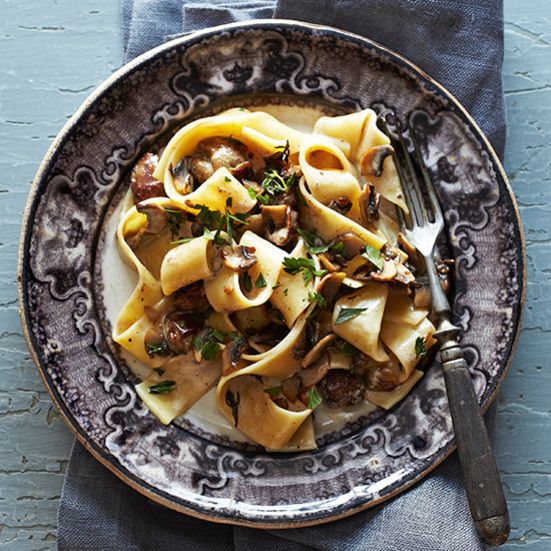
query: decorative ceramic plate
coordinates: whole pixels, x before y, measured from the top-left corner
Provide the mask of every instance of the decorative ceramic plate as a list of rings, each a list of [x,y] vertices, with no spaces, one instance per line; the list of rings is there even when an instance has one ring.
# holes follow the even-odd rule
[[[90,96],[57,137],[38,171],[27,205],[21,243],[19,274],[23,326],[32,356],[50,394],[72,430],[96,458],[135,489],[170,508],[215,521],[267,527],[305,526],[342,517],[376,504],[408,488],[438,465],[454,449],[453,430],[441,371],[436,362],[406,399],[389,412],[377,409],[353,415],[319,433],[318,450],[292,454],[267,453],[228,436],[197,407],[168,427],[160,424],[141,403],[134,389],[135,377],[111,339],[111,321],[123,294],[124,276],[110,277],[116,266],[112,236],[118,205],[127,185],[129,168],[150,145],[187,121],[236,105],[267,110],[284,120],[307,125],[321,114],[337,114],[370,107],[382,115],[391,113],[414,124],[445,212],[448,244],[455,262],[453,309],[463,332],[463,345],[481,406],[488,407],[505,375],[517,335],[524,295],[525,267],[522,232],[513,195],[497,157],[473,120],[449,93],[404,58],[364,38],[329,28],[277,21],[257,21],[209,29],[172,41],[143,55],[114,74]]]

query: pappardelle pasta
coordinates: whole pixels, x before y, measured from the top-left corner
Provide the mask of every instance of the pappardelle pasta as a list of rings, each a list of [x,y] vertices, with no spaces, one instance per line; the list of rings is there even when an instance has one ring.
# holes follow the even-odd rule
[[[423,374],[416,366],[433,344],[434,327],[429,319],[430,295],[419,256],[397,228],[396,209],[406,210],[387,135],[378,130],[376,113],[369,109],[343,116],[319,118],[311,134],[297,131],[264,112],[236,108],[184,125],[158,154],[146,153],[133,169],[128,205],[118,225],[117,236],[121,256],[137,273],[138,283],[114,323],[113,338],[119,345],[150,368],[148,377],[135,387],[144,404],[164,424],[172,422],[215,386],[217,406],[228,421],[246,436],[269,450],[301,450],[316,447],[312,415],[321,402],[330,407],[347,408],[366,400],[388,410],[403,398]],[[447,284],[447,265],[441,264],[442,285]]]

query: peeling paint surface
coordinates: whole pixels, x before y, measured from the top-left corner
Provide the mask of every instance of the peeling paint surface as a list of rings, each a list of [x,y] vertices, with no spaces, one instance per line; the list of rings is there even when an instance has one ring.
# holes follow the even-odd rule
[[[21,215],[35,170],[56,133],[93,88],[120,65],[122,57],[118,1],[75,2],[71,0],[0,0],[0,175],[0,420],[0,550],[56,549],[57,507],[72,437],[51,404],[26,349],[19,323],[15,271]],[[551,550],[551,440],[548,435],[551,421],[551,373],[548,362],[551,321],[548,314],[551,304],[551,10],[549,0],[505,0],[505,52],[504,81],[508,113],[508,135],[505,165],[518,198],[527,238],[529,284],[524,326],[514,361],[500,396],[496,450],[510,508],[512,529],[510,542],[501,549],[543,551]]]

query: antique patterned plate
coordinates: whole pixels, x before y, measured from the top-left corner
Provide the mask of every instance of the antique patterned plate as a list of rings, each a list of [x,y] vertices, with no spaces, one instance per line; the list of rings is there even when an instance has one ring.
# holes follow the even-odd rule
[[[19,280],[22,321],[29,348],[51,397],[75,435],[97,459],[132,487],[158,502],[185,513],[220,522],[269,527],[305,526],[342,517],[376,504],[408,488],[438,465],[454,449],[453,432],[441,370],[435,363],[409,396],[390,412],[365,410],[320,433],[317,451],[289,454],[270,454],[232,438],[197,410],[165,428],[141,404],[132,386],[136,379],[110,338],[113,310],[124,295],[124,274],[120,275],[113,247],[113,224],[131,165],[154,142],[188,120],[234,105],[267,109],[283,118],[307,125],[321,113],[335,114],[370,107],[381,113],[410,118],[421,138],[426,162],[437,185],[446,218],[448,245],[456,262],[452,307],[464,332],[463,345],[481,406],[488,407],[505,375],[518,332],[526,281],[523,236],[513,195],[497,156],[473,120],[449,93],[404,58],[364,38],[330,28],[277,20],[234,24],[201,31],[170,42],[144,54],[114,74],[89,97],[56,138],[37,173],[26,208],[20,251]]]

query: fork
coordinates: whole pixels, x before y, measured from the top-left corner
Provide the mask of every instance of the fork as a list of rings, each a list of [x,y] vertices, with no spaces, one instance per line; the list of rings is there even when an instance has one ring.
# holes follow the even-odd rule
[[[508,511],[499,475],[486,428],[459,340],[461,329],[451,322],[452,310],[439,281],[434,259],[437,240],[444,227],[442,210],[433,184],[423,161],[422,154],[409,120],[406,124],[414,155],[409,152],[401,129],[397,125],[396,139],[389,131],[385,121],[380,119],[382,129],[390,139],[394,150],[395,164],[409,212],[409,216],[397,209],[402,233],[424,258],[432,296],[432,307],[439,323],[434,335],[440,346],[440,357],[445,379],[458,453],[466,486],[471,513],[480,538],[489,545],[501,545],[507,540],[510,528]]]

